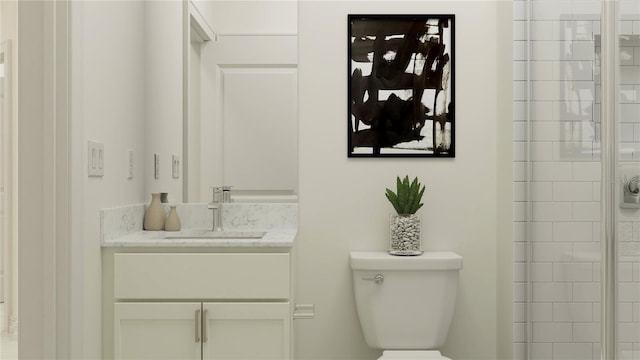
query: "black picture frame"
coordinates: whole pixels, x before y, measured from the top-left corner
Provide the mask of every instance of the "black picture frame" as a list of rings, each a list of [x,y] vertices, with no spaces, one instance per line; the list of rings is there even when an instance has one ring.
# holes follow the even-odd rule
[[[348,157],[455,157],[455,14],[370,15],[348,14]]]

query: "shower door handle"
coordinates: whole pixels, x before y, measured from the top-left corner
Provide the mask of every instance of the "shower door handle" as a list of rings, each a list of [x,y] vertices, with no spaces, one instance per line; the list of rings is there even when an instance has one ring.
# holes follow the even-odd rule
[[[625,208],[640,208],[640,176],[636,175],[634,176],[624,176],[622,183],[622,202],[620,203],[620,207]]]
[[[640,192],[640,177],[636,176],[626,181],[625,186],[625,190],[629,192],[630,194],[635,195],[637,196]]]

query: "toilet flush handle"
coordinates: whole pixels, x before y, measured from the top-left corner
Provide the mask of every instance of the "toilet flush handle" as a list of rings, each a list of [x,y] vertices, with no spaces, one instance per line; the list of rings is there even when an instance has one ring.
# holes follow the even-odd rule
[[[378,285],[383,283],[384,281],[384,277],[382,274],[378,274],[373,277],[369,278],[364,277],[361,279],[369,281],[373,281]]]

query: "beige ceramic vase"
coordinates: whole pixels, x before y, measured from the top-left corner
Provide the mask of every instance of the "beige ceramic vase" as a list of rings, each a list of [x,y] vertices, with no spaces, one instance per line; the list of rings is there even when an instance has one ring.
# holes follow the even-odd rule
[[[165,217],[164,210],[161,203],[160,198],[160,193],[152,193],[152,200],[145,213],[144,220],[144,230],[157,231],[164,230],[165,226]]]
[[[181,229],[181,223],[178,215],[176,209],[176,205],[170,205],[170,210],[165,223],[165,230],[168,231],[180,231]]]

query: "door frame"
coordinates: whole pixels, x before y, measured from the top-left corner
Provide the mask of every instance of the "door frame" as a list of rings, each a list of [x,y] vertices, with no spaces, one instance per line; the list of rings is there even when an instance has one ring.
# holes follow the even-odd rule
[[[79,354],[78,349],[70,349],[72,314],[69,307],[72,290],[70,279],[72,246],[71,235],[71,153],[69,105],[70,101],[69,88],[69,23],[70,0],[65,0],[20,1],[18,5],[18,155],[18,261],[18,291],[20,324],[18,349],[20,358],[68,358]],[[83,315],[81,309],[74,309],[74,320]],[[82,333],[76,327],[73,334]]]
[[[12,224],[13,214],[11,196],[12,198],[12,182],[14,167],[13,168],[12,135],[13,124],[12,113],[12,63],[11,40],[6,40],[0,43],[0,52],[4,58],[4,74],[3,89],[4,103],[0,111],[0,135],[1,147],[0,151],[1,171],[1,202],[0,207],[2,214],[0,218],[0,248],[2,280],[0,283],[2,294],[1,298],[4,303],[5,309],[0,322],[0,331],[7,333],[10,329],[9,317],[13,304],[12,280],[13,276],[13,259],[11,255],[13,251],[12,240]]]

